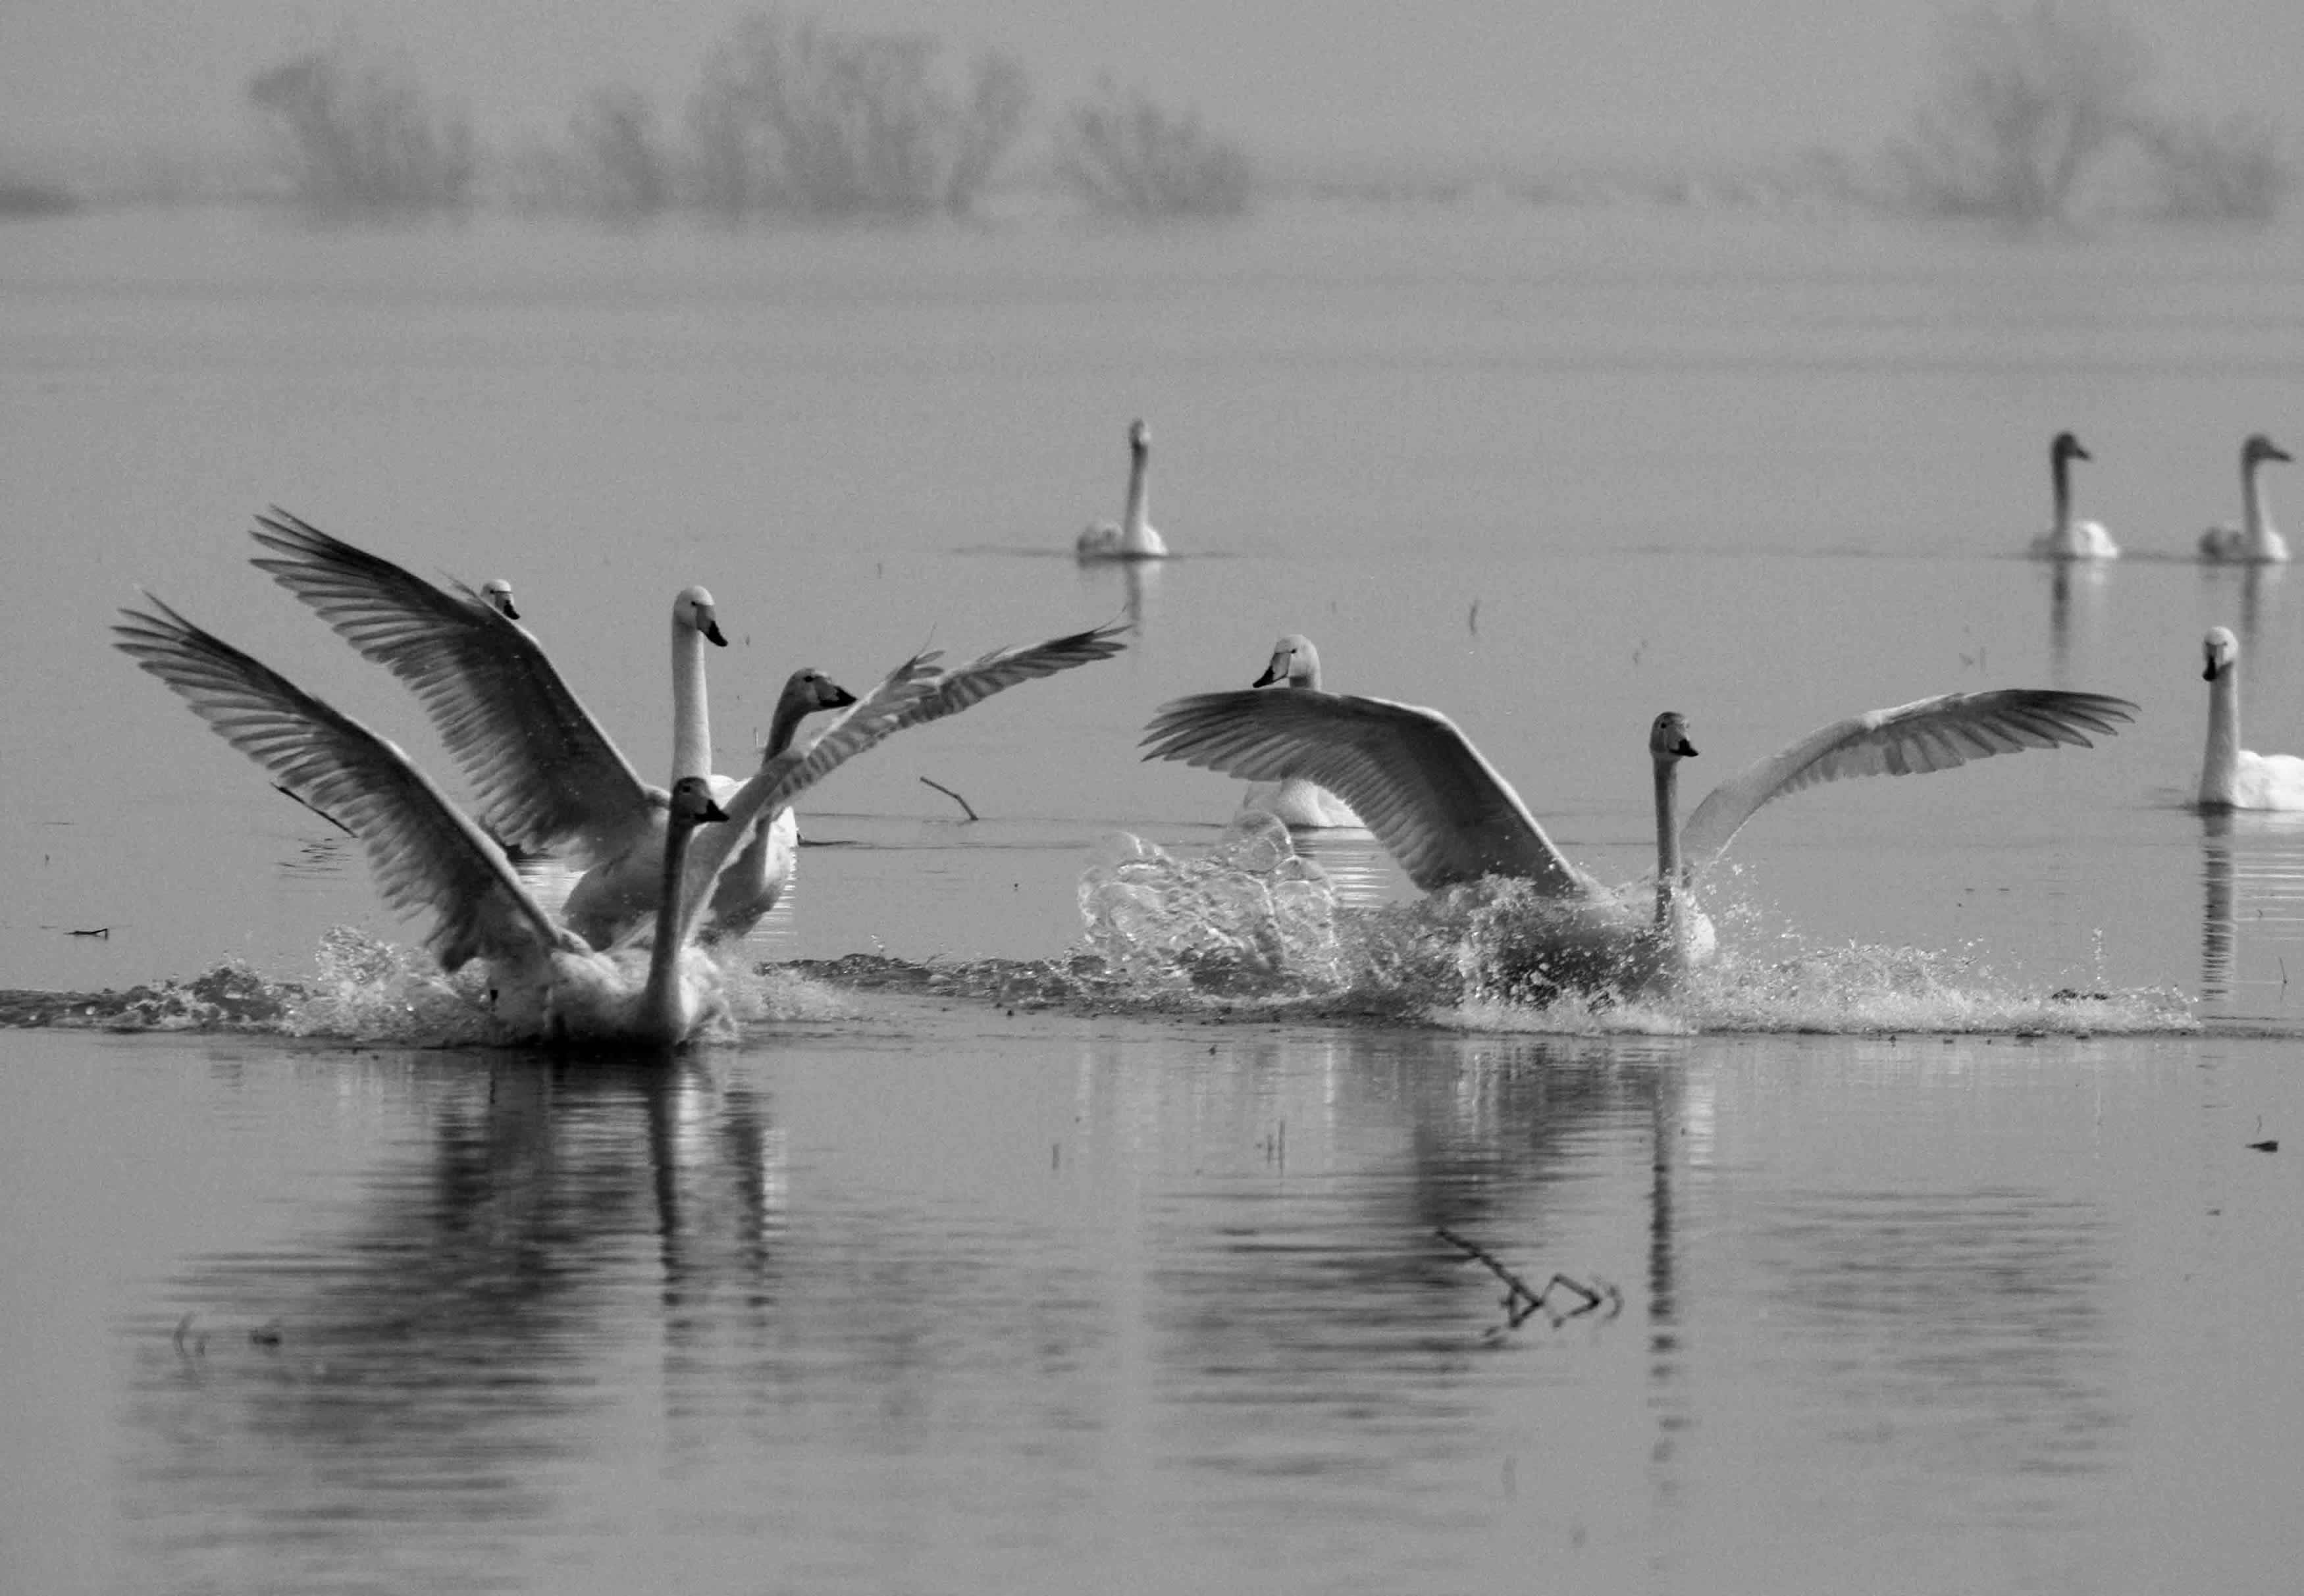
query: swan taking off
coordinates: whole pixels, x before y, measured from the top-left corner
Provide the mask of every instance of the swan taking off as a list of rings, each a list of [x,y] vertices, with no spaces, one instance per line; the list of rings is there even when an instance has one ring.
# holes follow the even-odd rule
[[[2071,432],[2060,432],[2052,442],[2050,452],[2054,519],[2050,528],[2034,538],[2029,551],[2036,557],[2057,559],[2111,559],[2119,557],[2120,550],[2101,523],[2073,519],[2069,464],[2073,460],[2093,459]]]
[[[2204,678],[2210,685],[2208,724],[2198,803],[2203,809],[2304,810],[2304,759],[2294,755],[2262,755],[2240,747],[2238,672],[2239,643],[2233,632],[2221,626],[2211,629],[2204,637]]]
[[[252,562],[318,612],[361,654],[384,665],[414,691],[478,795],[482,826],[522,853],[561,851],[585,868],[563,912],[578,933],[603,948],[656,909],[670,793],[644,781],[563,680],[531,633],[508,621],[509,612],[456,583],[443,588],[277,509],[259,518],[252,536],[271,553]],[[700,776],[724,804],[739,784],[714,773],[704,646],[726,646],[709,591],[692,586],[675,595],[669,621],[673,691],[673,777]],[[725,932],[756,922],[788,887],[792,863],[764,832],[740,838],[745,850],[714,887],[713,926]],[[853,703],[853,697],[814,671],[800,672],[813,684],[802,694],[789,682],[772,727],[770,753],[784,753],[804,714]],[[768,823],[796,829],[782,814]]]
[[[1429,891],[1492,874],[1522,879],[1577,913],[1563,922],[1563,941],[1604,972],[1595,984],[1647,981],[1678,971],[1702,953],[1697,918],[1681,900],[1758,807],[1801,788],[1847,777],[1928,773],[2024,748],[2091,745],[2087,733],[2112,735],[2137,707],[2120,698],[2048,688],[1947,694],[1832,722],[1715,787],[1682,827],[1676,823],[1678,764],[1695,752],[1681,717],[1667,713],[1651,726],[1659,866],[1654,914],[1643,915],[1562,855],[1508,783],[1440,712],[1388,701],[1305,689],[1283,693],[1251,690],[1199,694],[1162,705],[1148,729],[1146,758],[1169,758],[1256,781],[1297,772],[1344,797],[1416,885]]]
[[[1120,522],[1105,521],[1093,524],[1080,533],[1076,542],[1076,556],[1083,560],[1113,559],[1127,560],[1164,558],[1169,553],[1160,534],[1150,526],[1147,518],[1147,479],[1150,436],[1148,424],[1140,418],[1132,423],[1129,434],[1131,455],[1131,465],[1123,518]]]
[[[1251,783],[1241,799],[1239,814],[1258,810],[1270,813],[1291,828],[1360,828],[1362,823],[1343,800],[1309,781],[1291,775],[1277,781]],[[1317,650],[1305,636],[1292,633],[1277,640],[1265,671],[1250,685],[1254,687],[1322,690],[1321,669]]]
[[[2283,562],[2291,558],[2284,538],[2273,528],[2258,479],[2258,468],[2266,461],[2289,462],[2293,458],[2263,434],[2254,434],[2244,442],[2240,457],[2243,513],[2240,524],[2215,526],[2201,534],[2198,545],[2200,559],[2214,562]]]
[[[124,611],[116,645],[187,701],[216,731],[292,790],[306,793],[360,839],[386,902],[401,913],[432,916],[425,944],[450,973],[476,957],[487,963],[489,1007],[512,1038],[557,1044],[623,1043],[677,1047],[726,1012],[717,969],[689,940],[702,897],[733,846],[693,847],[697,828],[739,829],[771,804],[783,803],[888,733],[926,689],[927,660],[907,661],[807,753],[771,757],[724,810],[700,777],[682,777],[669,793],[655,916],[649,925],[602,951],[554,920],[522,885],[502,850],[394,745],[153,599],[150,612]]]

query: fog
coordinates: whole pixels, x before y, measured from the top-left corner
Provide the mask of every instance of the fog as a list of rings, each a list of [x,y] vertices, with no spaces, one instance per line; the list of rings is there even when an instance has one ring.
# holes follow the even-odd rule
[[[1718,160],[1870,148],[1902,122],[1923,81],[1940,6],[1913,0],[1854,9],[1832,0],[1633,0],[1611,7],[1529,6],[1520,0],[1461,0],[1445,7],[1325,0],[845,0],[814,9],[851,29],[924,30],[963,52],[996,46],[1023,58],[1045,114],[1109,72],[1235,131],[1266,162],[1510,164],[1538,159]],[[195,7],[149,0],[7,0],[0,5],[0,166],[72,175],[141,158],[233,159],[249,149],[254,131],[243,94],[251,72],[300,50],[352,39],[367,48],[401,52],[434,92],[465,104],[485,144],[559,133],[583,92],[603,83],[630,84],[674,111],[692,89],[703,54],[748,7],[724,0],[667,0],[641,16],[617,0],[406,0],[386,5],[290,0],[222,0]],[[2127,13],[2156,50],[2164,97],[2192,111],[2279,114],[2292,92],[2290,66],[2304,56],[2304,10],[2285,0],[2173,0]]]

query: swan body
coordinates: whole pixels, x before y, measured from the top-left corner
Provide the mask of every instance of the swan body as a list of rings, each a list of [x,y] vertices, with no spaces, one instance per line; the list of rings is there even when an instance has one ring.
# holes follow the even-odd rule
[[[2119,557],[2119,547],[2101,523],[2075,519],[2072,512],[2070,477],[2070,461],[2093,459],[2071,432],[2061,432],[2052,440],[2051,457],[2054,519],[2049,528],[2033,538],[2029,552],[2036,557],[2055,559],[2112,559]]]
[[[773,909],[790,889],[797,874],[799,836],[795,813],[787,806],[754,828],[740,853],[723,872],[714,896],[713,930],[719,934],[740,933]],[[849,706],[856,702],[854,696],[812,667],[793,672],[779,697],[764,753],[781,753],[791,747],[801,722],[812,713]],[[736,784],[723,776],[713,778],[716,797],[733,797]]]
[[[1163,705],[1148,729],[1146,757],[1169,758],[1257,781],[1298,771],[1344,797],[1415,884],[1428,891],[1489,875],[1516,877],[1581,912],[1570,933],[1605,953],[1635,984],[1667,978],[1701,954],[1702,924],[1688,897],[1697,881],[1760,806],[1807,786],[1857,775],[1923,773],[2026,747],[2090,745],[2087,733],[2113,734],[2136,706],[2105,696],[2039,688],[1947,694],[1832,722],[1721,783],[1681,826],[1676,822],[1678,764],[1695,752],[1679,715],[1659,716],[1649,739],[1656,780],[1659,869],[1652,913],[1642,914],[1623,893],[1610,892],[1559,851],[1512,788],[1453,723],[1437,711],[1378,699],[1307,689],[1279,693],[1251,689],[1197,695]]]
[[[2283,536],[2272,526],[2258,477],[2258,468],[2266,461],[2290,462],[2293,458],[2263,434],[2254,434],[2243,443],[2240,459],[2243,512],[2241,523],[2215,526],[2201,533],[2198,545],[2200,559],[2212,562],[2285,562],[2291,557]]]
[[[2231,629],[2216,626],[2204,636],[2204,678],[2210,685],[2209,719],[2198,804],[2204,809],[2304,811],[2304,756],[2260,754],[2240,747],[2237,665],[2240,644]]]
[[[253,536],[269,552],[253,562],[322,616],[357,651],[388,668],[414,691],[478,795],[483,829],[521,854],[561,852],[584,870],[563,912],[578,933],[602,948],[655,912],[656,866],[665,841],[670,793],[643,780],[563,680],[535,638],[500,608],[456,582],[444,588],[276,509],[259,518]],[[709,591],[694,586],[675,595],[670,622],[673,705],[673,774],[705,777],[723,801],[738,785],[731,777],[714,776],[704,648],[726,646]],[[756,920],[784,887],[769,885],[770,849],[764,841],[758,858],[748,853],[716,886],[712,906],[716,927],[725,930]]]
[[[1291,829],[1360,828],[1360,819],[1343,800],[1303,777],[1291,776],[1275,781],[1251,783],[1241,800],[1239,813],[1258,810],[1270,813]],[[1320,690],[1322,685],[1318,654],[1309,639],[1298,633],[1279,638],[1264,673],[1251,685],[1258,688],[1278,687]]]
[[[717,969],[679,935],[635,938],[599,950],[553,919],[524,888],[502,850],[394,745],[154,599],[150,612],[124,611],[116,645],[187,701],[222,736],[290,787],[310,793],[360,840],[386,901],[398,911],[431,916],[426,945],[452,974],[476,957],[487,962],[491,1009],[512,1038],[560,1044],[620,1042],[677,1047],[726,1012]],[[689,918],[687,861],[697,827],[726,819],[701,779],[683,777],[667,798],[666,846],[658,862],[658,916],[675,927]]]
[[[1169,553],[1163,538],[1147,519],[1147,478],[1149,448],[1149,428],[1140,418],[1132,423],[1129,434],[1131,455],[1131,466],[1122,519],[1119,522],[1105,521],[1093,524],[1080,533],[1076,542],[1076,557],[1084,560],[1114,559],[1131,560],[1165,558]]]

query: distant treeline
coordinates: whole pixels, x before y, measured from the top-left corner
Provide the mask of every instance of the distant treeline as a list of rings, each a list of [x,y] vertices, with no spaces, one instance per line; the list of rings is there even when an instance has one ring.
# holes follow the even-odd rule
[[[563,138],[534,141],[501,157],[490,185],[512,203],[636,219],[682,207],[735,220],[965,217],[972,212],[1025,129],[1033,96],[1025,69],[1012,55],[987,49],[961,69],[947,65],[942,42],[926,35],[866,32],[774,8],[749,14],[707,51],[677,125],[669,129],[646,95],[620,85],[594,89],[572,113]],[[467,114],[428,95],[406,62],[336,46],[271,65],[250,80],[247,97],[275,137],[298,202],[320,212],[450,211],[473,203],[484,174]],[[1249,204],[1249,160],[1241,146],[1107,80],[1056,116],[1054,172],[1093,211],[1140,218],[1241,214]]]

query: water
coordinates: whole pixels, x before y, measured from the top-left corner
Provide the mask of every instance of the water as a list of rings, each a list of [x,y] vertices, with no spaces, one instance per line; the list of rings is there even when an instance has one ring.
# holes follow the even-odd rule
[[[2280,420],[2303,345],[2292,237],[2011,244],[1797,219],[1305,207],[1238,229],[1142,239],[1047,228],[791,237],[523,230],[312,233],[231,213],[65,217],[0,234],[0,432],[9,453],[0,988],[94,992],[247,966],[264,993],[395,937],[356,854],[107,647],[109,613],[147,587],[446,769],[404,696],[246,563],[250,512],[274,501],[420,570],[508,578],[579,691],[644,771],[665,761],[663,611],[685,583],[709,583],[733,646],[712,663],[722,769],[740,768],[794,665],[861,687],[924,643],[964,655],[1134,612],[1130,653],[891,741],[811,795],[800,891],[759,932],[749,1029],[667,1076],[460,1051],[375,1004],[295,1038],[309,997],[226,1032],[0,1031],[8,1066],[0,1585],[38,1590],[360,1590],[1460,1588],[1493,1578],[1640,1589],[2283,1589],[2295,1556],[2296,1110],[2304,832],[2280,817],[2195,815],[2207,625],[2241,632],[2248,745],[2296,748],[2300,664],[2289,574],[2205,570],[2171,557],[2236,508],[2238,440]],[[1123,830],[1189,861],[1218,843],[1239,785],[1133,753],[1163,699],[1249,680],[1283,630],[1317,640],[1333,685],[1446,708],[1578,860],[1618,881],[1648,863],[1646,724],[1665,706],[1690,716],[1694,791],[1836,715],[1957,687],[2067,684],[2137,699],[2139,722],[2104,747],[1800,794],[1754,820],[1708,896],[1731,958],[1683,1001],[1544,1013],[1478,1000],[1378,1009],[1323,992],[1097,985],[1073,975],[1081,876]],[[2131,552],[2115,570],[2056,572],[2009,556],[2046,520],[2046,441],[2069,426],[2094,450],[2078,497]],[[1085,520],[1116,513],[1133,415],[1154,426],[1152,519],[1185,557],[1155,571],[1080,570],[1060,555]],[[1405,925],[1415,897],[1361,841],[1310,843],[1349,935]],[[1511,1321],[1501,1281],[1443,1229],[1541,1288],[1556,1271],[1603,1293],[1593,1312]],[[867,987],[789,964],[881,954]]]

